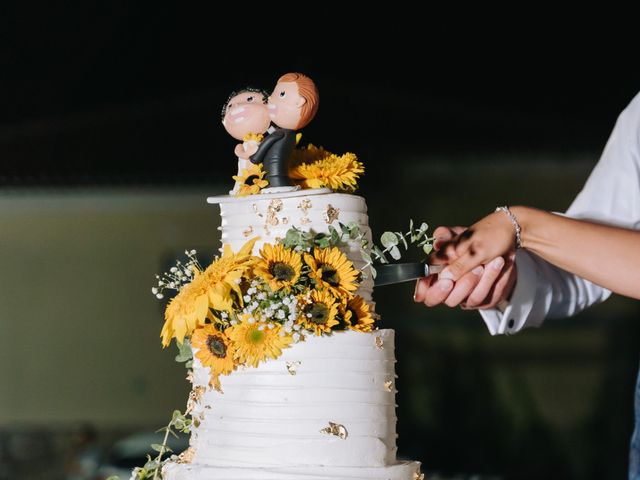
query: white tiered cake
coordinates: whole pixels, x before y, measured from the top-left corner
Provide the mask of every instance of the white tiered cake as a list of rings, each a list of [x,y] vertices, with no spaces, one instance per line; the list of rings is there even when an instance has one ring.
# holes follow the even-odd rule
[[[164,478],[169,480],[252,479],[274,480],[285,479],[332,480],[413,480],[421,478],[419,462],[397,462],[396,457],[395,375],[394,331],[389,329],[366,332],[346,330],[323,336],[308,335],[305,340],[283,350],[281,356],[266,361],[255,367],[242,367],[228,375],[220,376],[220,389],[210,387],[210,371],[195,358],[193,383],[196,401],[192,410],[193,422],[189,455],[182,455],[182,462],[168,463],[164,468]],[[353,222],[370,238],[366,205],[363,198],[355,195],[331,193],[327,190],[303,190],[279,194],[263,194],[240,198],[221,197],[209,199],[210,203],[220,203],[222,240],[236,251],[251,237],[261,237],[253,248],[256,255],[263,243],[276,243],[292,227],[307,231],[328,232],[328,226]],[[342,248],[357,269],[364,267],[359,244],[348,244]],[[373,284],[370,277],[361,283],[357,293],[371,304]]]

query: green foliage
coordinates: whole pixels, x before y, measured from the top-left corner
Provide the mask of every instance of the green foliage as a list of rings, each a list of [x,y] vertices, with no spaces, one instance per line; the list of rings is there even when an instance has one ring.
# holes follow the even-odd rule
[[[179,410],[174,410],[171,420],[167,425],[156,432],[164,432],[164,438],[162,444],[151,444],[151,448],[159,454],[154,459],[147,454],[147,461],[143,467],[136,467],[133,472],[135,480],[158,480],[162,479],[162,475],[161,470],[163,466],[171,457],[167,459],[163,459],[164,454],[169,453],[173,453],[167,444],[169,435],[177,436],[176,431],[184,433],[189,433],[193,421],[189,419]],[[110,477],[106,480],[119,480],[118,477]]]
[[[191,368],[193,364],[193,353],[191,348],[191,344],[189,338],[184,338],[183,343],[176,342],[179,352],[175,359],[176,362],[185,363],[185,368]]]

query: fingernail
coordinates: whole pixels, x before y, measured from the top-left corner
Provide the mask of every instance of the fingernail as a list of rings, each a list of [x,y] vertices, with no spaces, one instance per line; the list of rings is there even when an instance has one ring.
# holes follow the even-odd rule
[[[491,267],[496,270],[501,270],[503,267],[505,262],[503,257],[498,257],[491,262]]]
[[[449,279],[441,279],[436,282],[438,289],[444,292],[446,292],[450,291],[453,287],[453,281]]]
[[[439,275],[438,278],[440,280],[453,280],[453,275],[449,269],[445,268]]]
[[[417,280],[415,287],[413,298],[414,302],[420,302],[423,300],[419,299],[418,298],[418,292],[420,284],[420,280]]]
[[[484,269],[483,266],[476,266],[472,271],[473,274],[477,276],[479,276],[483,273]]]

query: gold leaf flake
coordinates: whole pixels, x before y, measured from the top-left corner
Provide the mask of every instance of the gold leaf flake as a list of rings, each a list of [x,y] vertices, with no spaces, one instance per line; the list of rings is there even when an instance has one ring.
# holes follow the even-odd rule
[[[311,220],[307,217],[303,217],[300,221],[301,224],[304,225],[311,223]]]
[[[193,412],[196,406],[199,402],[207,389],[203,386],[196,386],[190,392],[185,413],[186,414]]]
[[[192,463],[195,454],[195,450],[193,447],[189,447],[181,453],[178,457],[178,463],[183,464],[188,464]]]
[[[348,432],[344,425],[338,424],[333,422],[329,422],[329,426],[324,428],[319,431],[323,433],[336,436],[342,439],[346,439],[348,436]]]
[[[298,207],[303,213],[306,217],[307,212],[312,208],[312,204],[310,200],[311,199],[303,199],[298,206]]]
[[[418,471],[415,472],[413,476],[413,480],[425,480],[425,476],[423,472],[422,474],[419,469]]]
[[[283,204],[282,200],[278,199],[272,199],[267,209],[267,214],[266,223],[270,225],[275,226],[279,224],[279,220],[277,217],[277,213],[283,209]]]
[[[294,376],[297,374],[297,370],[301,363],[300,361],[293,361],[291,362],[286,362],[286,367],[290,375]]]
[[[375,339],[375,344],[377,348],[382,349],[384,348],[384,344],[383,340],[381,336],[376,336]]]
[[[260,213],[259,213],[257,204],[255,203],[253,203],[252,206],[254,212],[257,216],[262,217],[264,216]]]
[[[188,370],[188,375],[187,373],[186,379],[188,382],[193,384],[194,378],[193,370]]]
[[[392,392],[393,390],[393,381],[386,381],[384,384],[385,390],[389,392]]]
[[[334,207],[330,204],[328,204],[323,214],[326,224],[330,224],[339,218],[340,209]]]
[[[245,238],[249,237],[253,232],[253,228],[254,227],[250,226],[242,232]]]

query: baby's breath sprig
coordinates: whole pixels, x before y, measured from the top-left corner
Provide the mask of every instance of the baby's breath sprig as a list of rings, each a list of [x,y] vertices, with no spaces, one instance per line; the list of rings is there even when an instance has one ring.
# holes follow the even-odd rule
[[[196,257],[196,249],[184,250],[188,260],[184,263],[177,259],[175,266],[171,267],[169,271],[155,276],[157,280],[157,286],[151,289],[153,295],[158,299],[164,299],[164,290],[173,290],[178,291],[184,286],[190,283],[193,279],[196,271],[200,273],[203,269]]]

